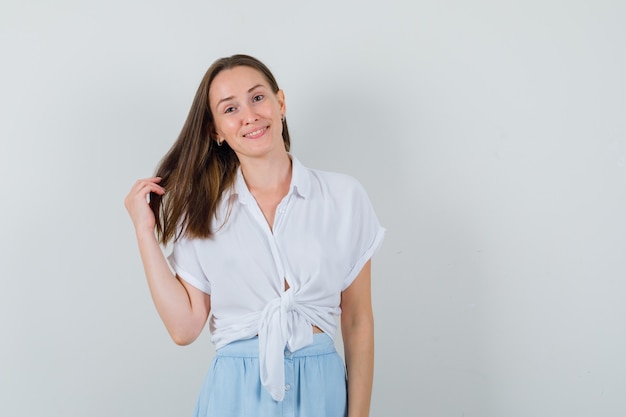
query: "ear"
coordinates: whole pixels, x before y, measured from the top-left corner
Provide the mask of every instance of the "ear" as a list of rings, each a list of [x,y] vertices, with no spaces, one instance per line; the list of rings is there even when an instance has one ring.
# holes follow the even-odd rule
[[[284,93],[282,89],[279,89],[276,95],[280,108],[281,113],[284,115],[286,114],[286,110],[285,97]]]
[[[209,135],[210,133],[210,138],[214,140],[218,140],[219,136],[214,124],[212,123],[211,125]]]

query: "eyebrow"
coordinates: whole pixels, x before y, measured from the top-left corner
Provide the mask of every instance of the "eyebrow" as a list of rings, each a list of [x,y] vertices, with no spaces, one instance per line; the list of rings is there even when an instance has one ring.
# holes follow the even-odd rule
[[[218,102],[216,105],[216,110],[222,102],[227,101],[228,101],[234,98],[234,96],[229,96],[218,101]],[[248,93],[252,92],[254,90],[259,87],[263,87],[263,85],[262,84],[259,84],[255,85],[248,90]]]

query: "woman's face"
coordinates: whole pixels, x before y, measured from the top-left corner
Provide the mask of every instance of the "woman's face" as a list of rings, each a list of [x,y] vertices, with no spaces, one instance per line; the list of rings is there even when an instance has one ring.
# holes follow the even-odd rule
[[[283,90],[274,93],[264,75],[255,69],[245,66],[239,66],[231,69],[221,71],[211,83],[209,93],[209,106],[214,117],[215,129],[218,140],[225,140],[236,153],[240,159],[264,157],[276,152],[285,152],[284,144],[282,136],[282,117],[286,112]]]

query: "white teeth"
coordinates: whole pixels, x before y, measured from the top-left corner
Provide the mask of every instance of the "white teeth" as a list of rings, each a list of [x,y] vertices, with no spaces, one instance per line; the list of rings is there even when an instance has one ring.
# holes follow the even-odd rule
[[[256,135],[260,133],[265,129],[263,128],[260,129],[256,131],[252,132],[251,132],[245,135],[246,137],[248,136],[252,136]]]

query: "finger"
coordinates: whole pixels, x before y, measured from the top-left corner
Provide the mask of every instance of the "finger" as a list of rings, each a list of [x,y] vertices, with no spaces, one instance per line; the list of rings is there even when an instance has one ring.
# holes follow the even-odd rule
[[[166,190],[162,187],[156,184],[152,183],[144,183],[142,187],[137,191],[136,195],[141,196],[139,197],[144,198],[151,193],[155,193],[156,194],[161,195],[165,194]]]
[[[140,181],[144,181],[154,183],[158,183],[162,181],[162,177],[148,177],[150,178],[145,178],[138,180]]]
[[[141,179],[136,182],[130,193],[139,193],[143,192],[146,187],[150,187],[150,190],[156,192],[155,190],[160,190],[160,194],[163,194],[165,192],[165,188],[156,184],[161,181],[161,178],[147,178],[145,179]]]
[[[157,184],[162,181],[162,177],[152,177],[148,178],[145,178],[139,179],[135,182],[134,187],[135,188],[141,188],[139,187],[146,183],[150,183]]]
[[[141,183],[141,188],[137,190],[132,190],[127,196],[125,201],[125,205],[130,208],[132,206],[141,205],[145,205],[149,200],[149,195],[153,192],[158,195],[162,195],[166,192],[163,188],[153,183],[147,182]]]

